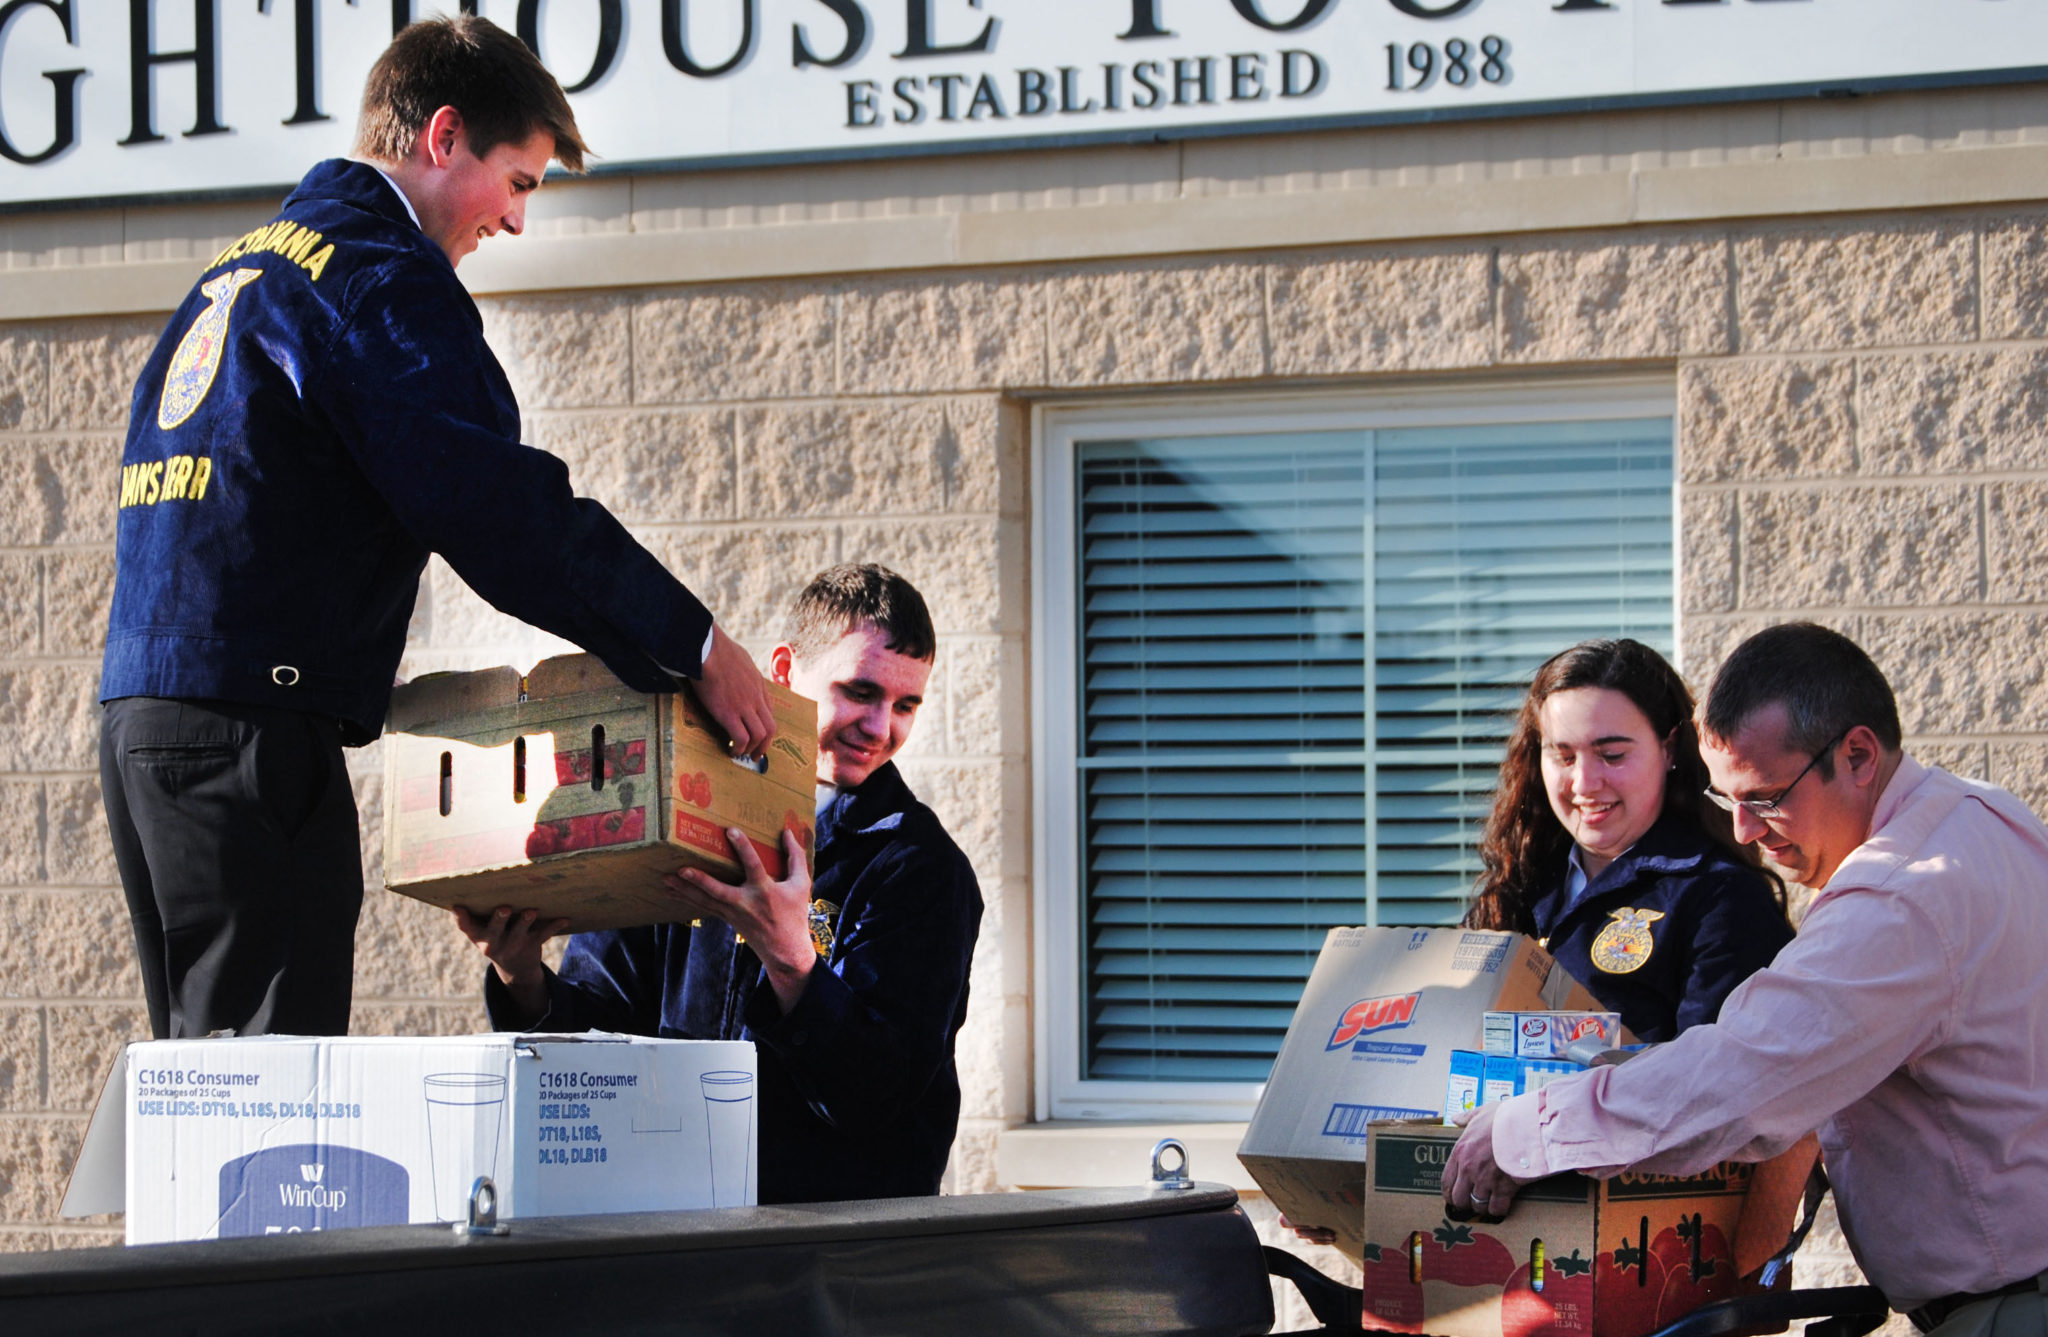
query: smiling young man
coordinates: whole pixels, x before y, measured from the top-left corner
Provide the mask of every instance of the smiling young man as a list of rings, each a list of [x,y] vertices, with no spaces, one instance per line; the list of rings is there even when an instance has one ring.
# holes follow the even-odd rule
[[[102,781],[154,1034],[345,1033],[349,1021],[354,931],[363,893],[356,814],[341,749],[378,736],[428,553],[437,551],[491,604],[594,651],[629,685],[657,692],[688,676],[744,754],[760,750],[774,731],[765,689],[747,653],[713,627],[711,614],[600,506],[574,496],[561,461],[519,443],[520,412],[454,267],[488,235],[519,232],[551,157],[579,171],[585,148],[562,90],[521,42],[481,19],[458,17],[407,27],[379,59],[366,84],[355,159],[316,164],[276,217],[215,256],[168,327],[136,386],[120,484],[115,587],[103,672]]]
[[[730,886],[691,869],[672,879],[678,923],[572,937],[559,974],[542,964],[541,943],[561,926],[506,907],[484,920],[458,912],[458,923],[487,956],[486,1001],[496,1027],[554,1031],[596,1029],[665,1037],[754,1040],[759,1064],[759,1201],[767,1203],[926,1195],[937,1192],[957,1125],[960,1097],[953,1044],[966,1015],[969,969],[983,906],[973,870],[931,810],[914,797],[894,765],[924,699],[937,643],[923,599],[904,578],[875,565],[843,565],[819,574],[795,601],[784,641],[771,652],[772,677],[818,703],[818,807],[814,878],[794,837],[784,835],[790,873],[780,882],[769,877],[740,831],[728,833],[748,879]]]
[[[1738,647],[1718,672],[1700,719],[1711,798],[1734,815],[1736,837],[1757,843],[1774,869],[1814,890],[1799,936],[1725,1000],[1717,1023],[1697,1027],[1625,1064],[1557,1082],[1536,1095],[1482,1106],[1453,1150],[1444,1180],[1448,1202],[1502,1213],[1522,1183],[1559,1171],[1695,1173],[1723,1159],[1762,1160],[1818,1128],[1846,1237],[1868,1278],[1924,1330],[2036,1337],[2048,1327],[2048,1232],[2026,1224],[2048,1218],[2048,854],[2048,828],[2010,793],[1921,764],[1904,751],[1891,688],[1863,651],[1839,634],[1808,623],[1765,630]]]

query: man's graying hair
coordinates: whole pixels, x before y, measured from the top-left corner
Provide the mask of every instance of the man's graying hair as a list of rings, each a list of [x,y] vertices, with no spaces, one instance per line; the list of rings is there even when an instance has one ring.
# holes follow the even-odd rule
[[[1816,755],[1856,725],[1868,726],[1887,750],[1898,750],[1902,737],[1895,697],[1885,677],[1861,648],[1842,634],[1813,623],[1800,622],[1773,626],[1743,641],[1717,670],[1701,713],[1701,732],[1720,740],[1730,740],[1771,704],[1782,704],[1789,719],[1784,745],[1794,751]],[[1833,779],[1833,757],[1822,756],[1816,766],[1823,780]]]
[[[912,659],[931,661],[937,652],[935,631],[922,596],[905,578],[879,564],[838,564],[817,575],[797,598],[789,614],[783,638],[798,659],[811,660],[861,624],[872,624],[884,635],[888,649]]]

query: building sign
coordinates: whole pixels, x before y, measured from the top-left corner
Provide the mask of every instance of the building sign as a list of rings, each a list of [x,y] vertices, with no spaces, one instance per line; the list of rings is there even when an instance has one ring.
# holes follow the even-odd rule
[[[1865,91],[1897,85],[2027,79],[2048,68],[2048,6],[2037,0],[460,0],[529,41],[569,90],[601,169],[691,166],[1190,135],[1273,128],[1570,110],[1618,104]],[[0,205],[273,188],[295,180],[313,160],[346,152],[366,69],[414,8],[412,0],[0,0]]]

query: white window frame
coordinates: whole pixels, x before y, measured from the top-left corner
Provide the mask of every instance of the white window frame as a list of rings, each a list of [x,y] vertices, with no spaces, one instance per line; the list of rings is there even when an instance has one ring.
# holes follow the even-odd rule
[[[1553,378],[1360,390],[1238,394],[1185,391],[1166,396],[1040,402],[1032,408],[1031,441],[1035,520],[1032,530],[1031,680],[1033,684],[1034,1102],[1035,1119],[1240,1121],[1250,1118],[1264,1084],[1088,1080],[1082,1077],[1079,831],[1071,791],[1078,775],[1077,564],[1074,482],[1076,445],[1084,439],[1218,436],[1662,417],[1673,418],[1674,629],[1680,633],[1677,591],[1683,583],[1675,384],[1668,375]],[[1377,909],[1368,891],[1364,898],[1367,923]]]

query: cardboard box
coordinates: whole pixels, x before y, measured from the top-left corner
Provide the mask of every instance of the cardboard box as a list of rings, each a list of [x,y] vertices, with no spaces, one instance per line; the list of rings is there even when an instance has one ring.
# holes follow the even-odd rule
[[[1446,1085],[1443,1123],[1453,1125],[1457,1115],[1482,1105],[1485,1100],[1486,1055],[1478,1051],[1454,1049],[1450,1057],[1450,1070]]]
[[[504,904],[570,920],[571,932],[673,921],[678,914],[661,878],[688,864],[737,881],[741,870],[724,833],[727,826],[742,828],[771,872],[783,872],[782,831],[791,828],[810,849],[815,809],[816,707],[808,699],[769,683],[778,731],[764,767],[733,760],[726,735],[688,692],[650,696],[625,688],[593,655],[571,655],[544,661],[523,678],[510,668],[428,676],[395,690],[386,740],[385,874],[390,889],[438,906],[487,911]]]
[[[1451,1054],[1450,1073],[1446,1083],[1444,1122],[1451,1125],[1456,1114],[1486,1103],[1541,1090],[1550,1080],[1584,1071],[1582,1066],[1565,1059],[1539,1059],[1455,1049]]]
[[[1584,1067],[1569,1060],[1508,1055],[1484,1054],[1484,1076],[1481,1095],[1482,1102],[1496,1101],[1541,1090],[1552,1081],[1585,1071]]]
[[[1561,1053],[1569,1044],[1588,1036],[1602,1040],[1609,1049],[1622,1043],[1623,1030],[1618,1013],[1585,1011],[1567,1012],[1488,1012],[1483,1021],[1482,1048],[1483,1052],[1549,1059]]]
[[[423,1039],[261,1037],[137,1043],[116,1063],[93,1119],[64,1207],[66,1216],[125,1210],[129,1244],[466,1219],[471,1185],[479,1174],[495,1181],[501,1218],[754,1204],[756,1159],[755,1052],[750,1041],[695,1042],[592,1034],[580,1036],[485,1035]]]
[[[1749,1189],[1761,1167],[1729,1162],[1691,1178],[1626,1173],[1604,1182],[1571,1173],[1526,1185],[1504,1220],[1449,1221],[1441,1195],[1444,1162],[1462,1130],[1427,1122],[1387,1122],[1372,1129],[1364,1213],[1363,1309],[1366,1329],[1463,1337],[1645,1337],[1703,1304],[1755,1290],[1738,1268],[1738,1232],[1768,1243],[1758,1261],[1784,1243],[1791,1225],[1790,1198],[1778,1199],[1769,1218],[1744,1213]],[[1786,1157],[1802,1156],[1800,1183],[1812,1154],[1804,1143]]]
[[[1292,1222],[1335,1230],[1339,1247],[1357,1260],[1365,1243],[1360,1232],[1369,1123],[1383,1118],[1441,1118],[1452,1050],[1475,1047],[1486,1011],[1593,1009],[1598,1005],[1535,941],[1518,935],[1447,928],[1341,928],[1330,930],[1239,1151],[1240,1161]]]

